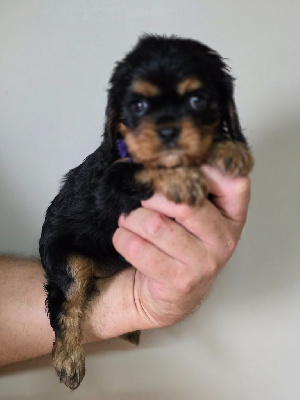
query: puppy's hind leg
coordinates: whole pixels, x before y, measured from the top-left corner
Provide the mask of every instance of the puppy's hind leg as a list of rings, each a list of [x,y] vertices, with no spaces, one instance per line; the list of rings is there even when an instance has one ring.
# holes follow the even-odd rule
[[[140,341],[141,332],[140,330],[136,330],[136,331],[126,333],[120,336],[123,340],[127,341],[132,344],[137,345],[139,345]]]
[[[68,271],[71,278],[71,282],[61,302],[61,306],[57,315],[56,314],[55,339],[52,354],[54,366],[61,382],[71,389],[76,389],[80,384],[85,374],[85,358],[83,348],[81,343],[82,335],[82,326],[84,318],[84,313],[93,281],[92,274],[93,262],[81,256],[73,256],[68,258]],[[48,310],[51,318],[51,307],[56,300],[51,298],[51,292],[48,287]]]

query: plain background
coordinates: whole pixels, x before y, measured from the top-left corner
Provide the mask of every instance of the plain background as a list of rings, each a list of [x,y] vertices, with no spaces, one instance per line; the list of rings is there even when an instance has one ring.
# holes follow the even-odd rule
[[[252,201],[247,225],[236,253],[223,271],[208,298],[194,315],[184,322],[174,327],[143,333],[141,346],[137,349],[117,341],[88,347],[87,376],[78,390],[72,393],[58,382],[48,357],[5,368],[0,377],[0,398],[4,400],[16,399],[153,400],[300,400],[300,257],[299,253],[300,143],[299,135],[300,117],[300,3],[295,0],[209,1],[151,0],[145,1],[85,0],[0,0],[0,252],[37,256],[37,244],[45,210],[58,189],[61,178],[70,168],[76,166],[100,144],[106,98],[107,83],[114,63],[124,55],[143,32],[174,34],[195,38],[218,50],[227,60],[236,78],[236,99],[243,127],[255,154],[256,166],[252,176]]]

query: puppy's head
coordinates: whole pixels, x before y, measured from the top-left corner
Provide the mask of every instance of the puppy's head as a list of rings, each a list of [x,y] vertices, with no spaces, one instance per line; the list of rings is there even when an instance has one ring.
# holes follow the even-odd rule
[[[107,117],[105,134],[113,141],[122,137],[127,145],[128,151],[133,160],[151,168],[160,167],[174,168],[178,166],[199,164],[204,161],[213,142],[224,139],[245,141],[241,131],[233,97],[233,78],[229,75],[227,67],[220,56],[208,47],[193,40],[174,37],[152,36],[147,35],[141,38],[136,46],[116,67],[111,78],[107,109]]]

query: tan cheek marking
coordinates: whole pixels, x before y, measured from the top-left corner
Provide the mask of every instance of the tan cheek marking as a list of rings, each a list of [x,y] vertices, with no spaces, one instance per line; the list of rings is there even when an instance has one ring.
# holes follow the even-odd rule
[[[177,90],[178,94],[183,95],[187,93],[191,92],[202,87],[203,85],[201,81],[197,79],[193,78],[189,78],[184,80],[177,85]]]
[[[141,123],[139,127],[135,131],[129,132],[126,136],[125,141],[127,145],[128,150],[134,161],[139,162],[148,160],[160,151],[161,144],[157,136],[156,125],[152,123]]]
[[[159,87],[152,83],[148,81],[144,80],[138,80],[134,82],[133,83],[131,89],[134,92],[141,95],[146,97],[150,97],[157,96],[161,94],[161,91]]]

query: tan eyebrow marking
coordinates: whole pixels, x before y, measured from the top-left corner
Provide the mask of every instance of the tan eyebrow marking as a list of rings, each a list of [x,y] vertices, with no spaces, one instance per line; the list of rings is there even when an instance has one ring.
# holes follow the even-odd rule
[[[148,97],[152,97],[161,94],[161,91],[159,87],[152,83],[146,80],[138,80],[134,82],[133,83],[131,89],[134,92],[143,96]]]
[[[189,78],[180,82],[177,86],[177,92],[181,95],[183,95],[189,92],[191,92],[203,86],[202,82],[200,80],[193,78]]]

